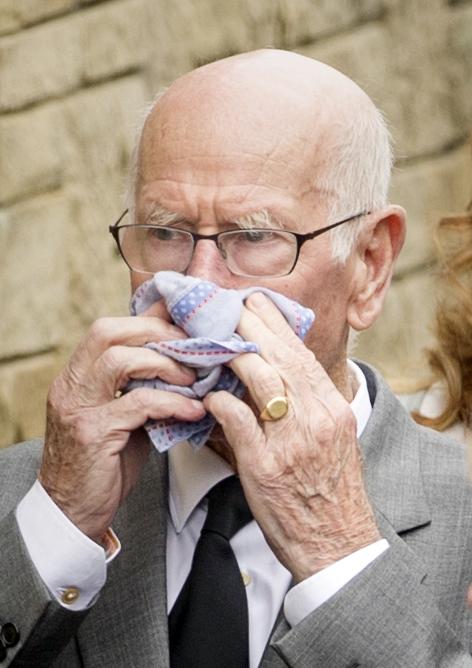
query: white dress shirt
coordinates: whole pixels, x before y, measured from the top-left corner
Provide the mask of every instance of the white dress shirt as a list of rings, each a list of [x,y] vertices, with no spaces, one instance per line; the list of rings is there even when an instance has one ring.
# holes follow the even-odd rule
[[[291,575],[279,562],[267,544],[256,522],[252,521],[232,538],[231,544],[247,587],[249,622],[250,665],[254,668],[258,665],[282,604],[288,624],[294,626],[329,598],[384,551],[389,547],[387,541],[380,540],[340,560],[290,589]],[[118,555],[119,547],[110,555],[78,530],[57,507],[37,481],[19,504],[17,511],[17,522],[33,563],[54,598],[62,605],[72,610],[82,610],[92,604],[106,580],[106,564]],[[228,464],[206,446],[195,452],[187,443],[181,443],[169,452],[169,511],[167,533],[167,598],[170,611],[190,570],[194,549],[206,516],[206,495],[215,484],[233,473]],[[365,378],[358,366],[348,362],[359,387],[350,406],[357,420],[357,437],[361,434],[370,416],[371,408]],[[64,602],[64,591],[73,585],[78,597],[72,602]]]

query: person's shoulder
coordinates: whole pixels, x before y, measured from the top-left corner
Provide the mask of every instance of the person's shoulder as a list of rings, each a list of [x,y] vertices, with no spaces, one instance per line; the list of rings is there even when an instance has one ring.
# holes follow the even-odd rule
[[[415,423],[420,435],[419,443],[422,455],[422,468],[425,473],[431,470],[436,470],[439,466],[444,474],[449,471],[453,474],[456,470],[461,477],[467,477],[467,449],[465,444],[453,438],[449,435]]]
[[[472,483],[469,472],[467,448],[465,444],[435,430],[414,423],[418,431],[419,459],[424,492],[434,517],[447,517],[451,526],[460,527],[463,532],[469,536],[468,540],[472,542]]]
[[[35,481],[40,465],[43,443],[41,439],[37,439],[16,444],[5,448],[0,449],[0,488],[2,491],[0,497],[3,506],[4,501],[7,505],[13,500],[22,498]]]
[[[366,430],[371,440],[375,437],[375,448],[379,450],[378,439],[379,433],[388,445],[388,450],[396,460],[413,456],[419,456],[421,460],[421,469],[425,472],[436,470],[444,473],[457,471],[463,478],[467,471],[466,460],[466,450],[463,444],[442,433],[416,423],[411,416],[408,408],[392,391],[379,372],[372,367],[362,362],[361,367],[366,377],[370,395],[373,406],[371,417]],[[387,454],[384,447],[383,456]]]
[[[38,461],[41,456],[43,444],[43,440],[38,438],[14,444],[0,449],[0,461],[6,465],[11,462],[15,462],[15,465],[19,465],[22,462]]]
[[[420,443],[425,463],[429,461],[434,468],[439,463],[448,470],[458,466],[461,474],[468,469],[467,462],[467,452],[464,435],[457,429],[448,429],[441,431],[420,425],[414,422],[421,436]],[[445,389],[442,383],[436,383],[425,390],[401,397],[397,397],[409,413],[416,412],[425,417],[434,418],[441,414],[445,404]]]
[[[408,447],[416,448],[423,489],[434,517],[444,516],[449,518],[450,522],[462,527],[470,535],[472,499],[472,482],[469,474],[468,449],[463,441],[457,440],[450,435],[438,431],[432,428],[418,424],[410,415],[410,410],[420,410],[416,407],[406,407],[407,417],[405,431],[408,435]],[[423,406],[427,393],[423,393]]]
[[[419,390],[419,391],[408,393],[397,393],[396,396],[400,402],[409,413],[419,411],[424,400],[426,392],[426,390]]]

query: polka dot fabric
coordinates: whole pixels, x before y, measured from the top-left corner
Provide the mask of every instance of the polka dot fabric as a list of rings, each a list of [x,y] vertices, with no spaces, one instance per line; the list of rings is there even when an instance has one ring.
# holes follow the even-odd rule
[[[157,378],[148,380],[131,380],[126,387],[126,392],[142,386],[179,393],[192,398],[201,398],[211,391],[225,390],[239,397],[243,396],[245,388],[234,373],[224,365],[239,354],[248,352],[259,353],[256,343],[245,341],[235,332],[239,322],[244,301],[254,291],[262,292],[270,298],[283,314],[296,334],[303,339],[313,323],[315,317],[312,310],[304,307],[280,294],[265,288],[254,287],[239,291],[223,289],[210,282],[172,272],[158,272],[153,278],[139,286],[131,299],[131,315],[139,315],[156,301],[163,298],[173,321],[188,334],[189,339],[150,343],[146,344],[147,347],[197,370],[197,380],[189,387],[171,385]],[[165,452],[173,445],[186,439],[193,447],[198,448],[206,442],[215,423],[214,417],[209,414],[197,422],[187,422],[168,419],[148,422],[145,426],[154,445],[159,452]]]

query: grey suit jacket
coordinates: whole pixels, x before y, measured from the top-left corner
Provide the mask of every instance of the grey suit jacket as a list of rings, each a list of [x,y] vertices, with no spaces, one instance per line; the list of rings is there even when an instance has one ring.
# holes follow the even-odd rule
[[[364,366],[374,410],[361,439],[367,487],[381,533],[389,540],[390,548],[323,605],[292,629],[281,617],[260,664],[264,668],[291,666],[295,668],[374,666],[429,667],[470,666],[471,616],[466,607],[467,586],[472,580],[472,510],[470,485],[466,480],[463,447],[413,423],[378,374]],[[153,453],[139,483],[117,515],[114,526],[123,544],[122,554],[109,566],[107,582],[95,604],[86,612],[71,613],[52,601],[30,562],[16,525],[14,509],[35,479],[41,448],[39,440],[0,451],[0,621],[13,621],[21,632],[21,642],[10,650],[3,665],[16,667],[95,668],[168,667],[165,552],[167,505],[167,477],[166,458]]]

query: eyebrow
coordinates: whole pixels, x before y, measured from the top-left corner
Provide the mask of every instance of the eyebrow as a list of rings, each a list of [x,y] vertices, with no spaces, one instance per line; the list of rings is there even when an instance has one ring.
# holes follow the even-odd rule
[[[233,222],[243,229],[258,228],[262,228],[281,229],[282,227],[281,223],[266,209],[262,209],[236,218]]]
[[[226,222],[235,224],[242,229],[260,228],[283,229],[281,223],[266,209],[261,209],[256,211],[240,216],[233,220],[229,220]],[[147,223],[155,224],[161,226],[172,226],[186,221],[185,216],[168,210],[163,207],[159,204],[156,204],[151,213],[146,220]]]
[[[159,204],[155,204],[152,211],[146,219],[146,223],[155,224],[161,226],[171,226],[186,221],[185,217],[180,214],[170,211],[166,209]]]

